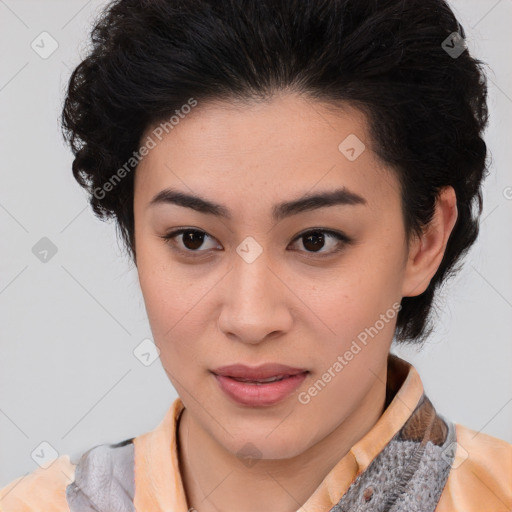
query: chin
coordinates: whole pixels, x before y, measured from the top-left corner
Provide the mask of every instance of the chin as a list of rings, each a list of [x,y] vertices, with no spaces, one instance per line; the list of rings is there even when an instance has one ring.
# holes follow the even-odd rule
[[[263,459],[270,460],[291,459],[301,454],[307,447],[302,445],[302,440],[294,439],[289,436],[283,437],[273,434],[267,437],[268,431],[260,435],[246,436],[230,438],[228,444],[223,446],[226,450],[245,461],[248,467],[256,466],[257,460]]]

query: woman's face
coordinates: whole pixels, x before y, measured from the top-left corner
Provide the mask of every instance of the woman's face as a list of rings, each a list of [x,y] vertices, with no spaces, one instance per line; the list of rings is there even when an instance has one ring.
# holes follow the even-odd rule
[[[399,301],[417,286],[406,272],[407,254],[398,183],[393,173],[380,163],[370,147],[365,117],[355,109],[336,114],[298,96],[287,95],[251,107],[220,103],[197,106],[157,140],[149,129],[141,140],[151,135],[157,142],[136,169],[134,209],[137,268],[151,328],[164,367],[194,423],[233,455],[252,443],[264,458],[275,459],[297,456],[330,434],[359,408],[370,391],[385,387],[385,363],[394,332]],[[243,404],[226,393],[213,372],[224,365],[241,364],[253,367],[266,363],[276,363],[307,371],[286,396],[277,396],[289,384],[239,384],[228,378],[232,386],[254,397]],[[154,197],[167,188],[217,205],[226,215],[215,215],[212,208],[193,208],[164,199],[151,204]],[[332,194],[343,188],[361,200],[328,204],[320,199],[288,207],[279,206],[311,196]],[[181,228],[193,230],[167,240],[162,237]],[[204,204],[197,200],[189,206]]]

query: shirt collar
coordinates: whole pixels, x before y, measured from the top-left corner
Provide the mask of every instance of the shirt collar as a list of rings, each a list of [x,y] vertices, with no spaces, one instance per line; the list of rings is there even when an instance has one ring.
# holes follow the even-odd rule
[[[390,353],[388,357],[387,388],[391,401],[375,424],[349,451],[331,470],[300,510],[311,512],[325,512],[338,502],[355,478],[368,467],[371,462],[403,426],[412,414],[422,397],[424,389],[419,374],[411,364],[395,355]],[[136,510],[151,510],[155,512],[166,512],[170,510],[178,512],[188,512],[188,506],[179,468],[177,436],[177,426],[180,415],[184,408],[184,404],[178,396],[170,407],[161,423],[152,431],[135,438],[135,493],[134,502]]]

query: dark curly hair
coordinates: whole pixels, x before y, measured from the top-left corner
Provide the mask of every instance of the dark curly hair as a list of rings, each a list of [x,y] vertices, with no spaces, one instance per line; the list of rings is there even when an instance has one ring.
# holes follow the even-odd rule
[[[168,119],[193,98],[200,103],[210,100],[243,101],[267,99],[280,90],[293,91],[334,107],[350,104],[366,113],[374,152],[395,170],[401,186],[403,217],[407,235],[420,234],[433,217],[436,199],[442,186],[453,186],[457,197],[458,218],[448,242],[443,259],[427,289],[419,296],[402,298],[395,334],[396,342],[422,344],[432,331],[433,294],[445,279],[459,271],[457,264],[477,238],[482,207],[481,184],[487,173],[486,145],[481,135],[487,123],[487,85],[482,62],[472,57],[463,45],[464,32],[445,0],[113,0],[101,13],[91,33],[92,45],[86,58],[77,66],[70,78],[61,119],[64,136],[75,156],[72,167],[75,179],[89,192],[89,200],[95,214],[102,219],[114,217],[125,248],[136,264],[133,204],[133,181],[136,164],[133,157],[147,128]],[[112,191],[112,176],[124,166],[123,176]]]

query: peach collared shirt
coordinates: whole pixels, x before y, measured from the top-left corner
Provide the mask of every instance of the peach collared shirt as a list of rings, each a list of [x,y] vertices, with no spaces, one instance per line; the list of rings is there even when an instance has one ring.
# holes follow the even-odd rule
[[[454,462],[435,512],[512,512],[512,444],[499,439],[456,424],[457,447]],[[161,423],[153,430],[133,439],[134,446],[135,490],[134,503],[136,511],[153,512],[185,512],[189,510],[179,468],[177,446],[177,429],[179,416],[185,406],[178,397],[170,407]],[[400,429],[411,415],[422,396],[424,389],[419,374],[412,365],[401,359],[406,376],[394,398],[371,430],[353,446],[325,477],[318,487],[305,503],[297,512],[328,512],[340,499],[360,473],[366,469],[370,463]],[[65,454],[58,459],[47,469],[39,469],[14,481],[0,491],[0,512],[70,512],[65,497],[65,487],[75,479],[75,467]]]

